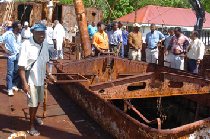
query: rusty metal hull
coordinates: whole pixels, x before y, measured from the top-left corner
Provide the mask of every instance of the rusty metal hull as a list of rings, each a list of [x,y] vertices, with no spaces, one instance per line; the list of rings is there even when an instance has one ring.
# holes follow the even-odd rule
[[[146,138],[150,139],[153,138],[165,138],[176,139],[190,134],[197,130],[203,126],[209,126],[210,122],[210,118],[209,118],[202,120],[189,124],[179,127],[172,129],[160,130],[153,128],[150,127],[136,120],[115,107],[110,102],[105,100],[98,95],[85,88],[85,87],[80,84],[76,83],[69,85],[60,85],[60,86],[69,96],[72,99],[81,107],[96,121],[107,131],[117,138],[133,139]]]
[[[156,65],[157,64],[149,64],[144,62],[140,62],[128,60],[110,56],[104,56],[106,57],[91,58],[79,61],[63,62],[62,65],[58,68],[59,72],[65,73],[57,76],[60,77],[68,73],[68,78],[65,78],[65,80],[59,80],[55,82],[62,84],[64,83],[79,82],[105,99],[126,99],[139,98],[160,97],[173,96],[184,95],[201,94],[205,94],[209,93],[210,87],[209,80],[200,75],[192,74],[186,72]],[[129,87],[135,84],[145,84],[144,88],[133,90],[129,90]],[[75,75],[79,75],[76,78],[71,75],[69,77],[69,72]]]
[[[209,94],[210,87],[209,84],[209,80],[205,77],[201,75],[191,74],[184,71],[181,71],[143,62],[134,61],[111,56],[105,56],[103,57],[91,58],[78,61],[61,61],[55,64],[54,74],[52,74],[53,78],[51,81],[58,85],[80,106],[96,121],[107,131],[117,138],[126,138],[130,139],[141,138],[179,138],[184,137],[190,134],[204,126],[209,126],[210,118],[205,119],[170,129],[156,129],[135,119],[118,108],[109,101],[111,100],[122,99],[144,98],[173,96],[189,96],[186,98],[191,98],[191,95],[196,94]],[[145,83],[144,89],[130,90],[127,88],[132,85],[140,84]]]

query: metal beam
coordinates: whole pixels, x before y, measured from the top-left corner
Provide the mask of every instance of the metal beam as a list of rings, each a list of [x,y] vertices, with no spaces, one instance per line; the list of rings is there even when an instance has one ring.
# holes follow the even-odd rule
[[[90,89],[93,91],[97,91],[97,90],[109,88],[117,86],[126,84],[135,82],[144,81],[152,78],[153,76],[154,78],[154,73],[152,72],[148,72],[150,73],[145,73],[137,75],[127,77],[118,79],[113,81],[102,83],[100,83],[89,86],[89,90]]]
[[[126,100],[123,102],[126,103],[129,107],[130,108],[138,115],[142,118],[142,120],[148,124],[152,124],[157,123],[158,125],[158,130],[161,130],[161,119],[159,118],[154,119],[156,120],[151,120],[151,121],[146,118],[143,114],[141,114],[139,110],[138,110],[131,104]]]
[[[97,95],[91,91],[78,84],[72,84],[70,85],[61,85],[62,88],[69,96],[70,97],[90,115],[96,121],[106,130],[115,137],[118,138],[132,138],[130,139],[137,138],[147,139],[156,138],[162,139],[169,138],[178,138],[183,137],[192,133],[197,130],[199,130],[200,127],[204,126],[208,126],[210,122],[210,118],[204,119],[196,122],[171,129],[163,129],[159,130],[154,128],[152,128],[142,123],[141,123],[133,118],[131,116],[127,115],[119,109],[115,107],[110,103]]]
[[[197,88],[191,88],[191,90],[179,89],[153,89],[147,90],[129,91],[125,90],[116,88],[111,88],[114,90],[105,90],[104,92],[100,91],[97,92],[101,97],[107,100],[120,99],[126,99],[143,98],[161,97],[167,97],[176,96],[185,95],[202,94],[209,94],[209,88],[205,88],[201,90],[203,91],[197,90],[193,90]]]
[[[164,75],[164,79],[168,79],[172,81],[180,82],[184,82],[197,84],[205,86],[208,86],[210,82],[210,80],[206,79],[199,77],[201,78],[185,75],[180,75],[172,73],[163,72],[162,74]]]
[[[121,78],[111,82],[109,82],[97,84],[90,86],[90,89],[100,95],[102,98],[107,99],[121,99],[142,98],[161,97],[174,96],[181,95],[202,94],[208,94],[210,90],[209,80],[204,79],[191,76],[177,75],[179,74],[169,73],[162,73],[162,81],[160,78],[159,80],[155,79],[154,75],[156,74],[152,73],[145,73],[147,74],[143,74],[131,76],[125,78]],[[130,90],[129,87],[134,87],[134,89]]]

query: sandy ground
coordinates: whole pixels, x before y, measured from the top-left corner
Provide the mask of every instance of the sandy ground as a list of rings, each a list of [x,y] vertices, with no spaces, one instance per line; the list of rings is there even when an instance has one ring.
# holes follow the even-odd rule
[[[112,138],[110,135],[101,129],[99,125],[92,120],[88,115],[69,99],[67,95],[62,92],[58,87],[51,85],[48,88],[47,116],[44,120],[44,125],[37,127],[41,134],[39,137],[32,137],[28,134],[27,137],[29,139],[35,138],[40,139],[78,139],[76,138],[89,139],[99,138],[102,139],[108,139]],[[0,82],[0,139],[5,139],[12,133],[19,131],[27,131],[29,122],[28,117],[28,110],[26,102],[26,97],[24,93],[20,92],[15,92],[15,95],[12,97],[8,97],[6,90],[5,82],[6,72],[6,59],[0,59],[0,77],[1,75]],[[42,117],[43,109],[42,105],[38,111],[38,115]]]

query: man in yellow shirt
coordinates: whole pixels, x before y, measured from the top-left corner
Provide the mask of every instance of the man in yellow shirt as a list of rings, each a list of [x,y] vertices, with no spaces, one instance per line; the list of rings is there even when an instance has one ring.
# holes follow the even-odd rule
[[[94,34],[93,39],[93,44],[95,48],[95,56],[97,56],[99,54],[103,54],[104,52],[108,52],[109,46],[109,42],[107,33],[104,31],[105,27],[105,25],[104,24],[99,22],[97,25],[98,31],[98,32]]]
[[[141,61],[141,56],[142,44],[143,40],[142,42],[142,36],[141,32],[139,32],[140,25],[138,23],[134,23],[136,24],[133,24],[133,28],[134,28],[133,32],[130,33],[128,37],[129,51],[129,59]]]

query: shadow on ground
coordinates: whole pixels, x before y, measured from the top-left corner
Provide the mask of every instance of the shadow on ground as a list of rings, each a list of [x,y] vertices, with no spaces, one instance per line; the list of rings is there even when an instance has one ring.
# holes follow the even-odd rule
[[[55,85],[50,85],[49,84],[48,89],[51,93],[51,94],[65,113],[77,128],[84,138],[90,137],[93,138],[108,139],[112,139],[113,137],[101,128],[95,121],[90,118],[84,110],[83,110],[70,99],[68,95],[63,92],[59,87],[55,87]]]

